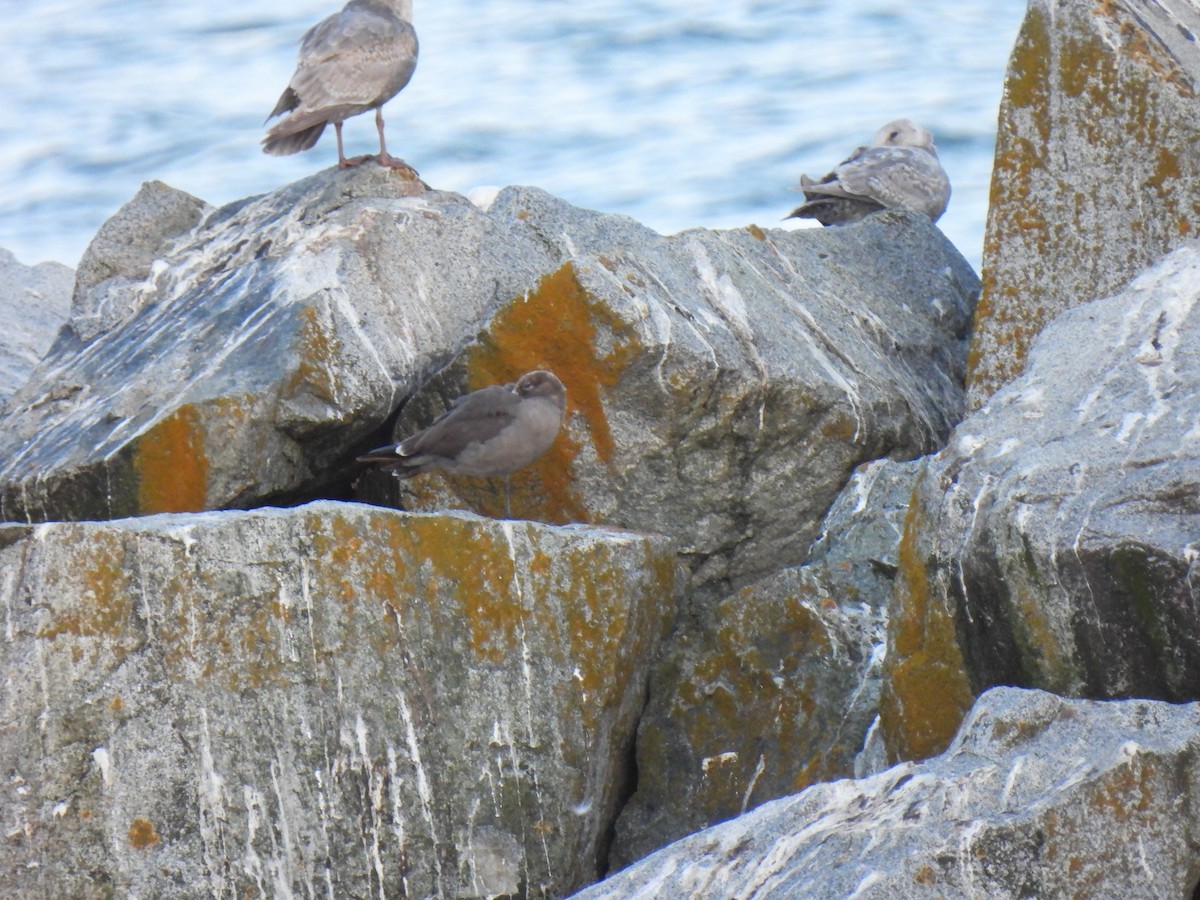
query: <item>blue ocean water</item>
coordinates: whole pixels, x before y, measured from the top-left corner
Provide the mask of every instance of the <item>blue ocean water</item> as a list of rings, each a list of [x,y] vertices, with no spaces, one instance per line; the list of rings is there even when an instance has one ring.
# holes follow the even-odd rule
[[[436,188],[466,192],[476,187],[531,183],[588,208],[627,214],[666,234],[692,227],[774,226],[800,199],[792,188],[801,172],[821,175],[890,119],[906,114],[932,130],[955,191],[940,227],[978,269],[1004,67],[1026,5],[1020,0],[633,0],[414,0],[421,61],[410,86],[385,107],[389,146]],[[263,120],[291,76],[299,37],[309,26],[338,8],[338,0],[160,2],[155,0],[0,0],[0,244],[28,264],[51,258],[73,265],[99,225],[147,180],[158,179],[217,205],[278,187],[336,161],[332,132],[307,154],[268,158],[259,149]],[[375,151],[374,123],[364,115],[346,125],[347,154]]]

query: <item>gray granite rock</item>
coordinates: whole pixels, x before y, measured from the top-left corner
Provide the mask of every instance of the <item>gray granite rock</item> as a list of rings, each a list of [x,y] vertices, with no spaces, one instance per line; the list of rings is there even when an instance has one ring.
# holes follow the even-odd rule
[[[925,459],[902,462],[882,458],[858,468],[823,520],[821,532],[810,553],[810,565],[820,564],[853,588],[853,598],[874,605],[886,605],[898,567],[898,549],[913,490],[924,469]]]
[[[158,299],[154,289],[156,262],[169,255],[173,241],[184,238],[212,209],[206,202],[158,181],[151,181],[143,184],[135,196],[103,224],[82,255],[77,271],[72,298],[71,325],[81,341],[88,342],[132,316],[143,306]]]
[[[666,539],[589,528],[494,522],[463,514],[424,515],[325,501],[289,510],[165,515],[100,523],[0,527],[0,758],[5,762],[0,788],[0,894],[7,897],[155,897],[246,896],[399,897],[560,896],[595,879],[602,864],[653,651],[679,603],[679,569]]]
[[[1193,151],[1200,141],[1200,8],[1190,0],[1109,0],[1032,0],[1010,60],[1002,100],[983,257],[984,288],[974,328],[968,405],[974,409],[1023,370],[1030,346],[1042,328],[1063,310],[1117,292],[1166,252],[1197,234],[1200,214],[1200,156]]]
[[[89,341],[62,342],[11,405],[0,440],[0,517],[19,520],[76,519],[255,505],[273,497],[319,497],[339,474],[349,481],[343,465],[377,431],[396,403],[472,336],[493,298],[517,296],[546,266],[544,249],[511,235],[499,236],[489,220],[462,197],[427,192],[421,184],[378,166],[345,171],[328,170],[264,196],[216,210],[154,262],[142,281],[128,281],[130,269],[149,257],[140,254],[118,273],[121,315]],[[125,209],[117,216],[137,229],[155,218],[157,192],[142,191],[132,206],[150,202],[149,210]]]
[[[69,267],[55,262],[46,262],[31,266],[22,265],[9,251],[0,249],[0,322],[4,323],[0,340],[0,406],[29,378],[30,374],[49,349],[62,325],[66,322],[69,311],[73,273]]]
[[[551,521],[592,521],[675,536],[694,573],[693,589],[708,604],[743,585],[804,559],[828,508],[859,463],[884,456],[915,457],[938,447],[961,412],[965,331],[977,283],[954,249],[921,216],[887,213],[848,228],[793,232],[752,228],[721,232],[696,230],[664,238],[623,217],[582,212],[538,190],[502,191],[488,215],[558,253],[564,262],[516,300],[499,308],[464,351],[401,411],[395,435],[410,434],[466,390],[511,381],[530,368],[550,368],[566,382],[568,409],[566,432],[544,458],[513,478],[515,514]],[[417,509],[463,507],[499,515],[504,509],[500,486],[471,479],[435,476],[406,482],[400,502]]]
[[[921,764],[904,764],[864,780],[824,783],[672,844],[603,882],[574,895],[579,900],[752,897],[767,900],[844,897],[859,900],[932,900],[936,898],[1121,897],[1133,900],[1192,896],[1197,880],[1196,849],[1200,839],[1200,704],[1176,705],[1150,701],[1098,702],[1071,700],[1040,692],[998,687],[981,696],[952,746],[942,756]]]
[[[923,217],[889,213],[841,230],[696,230],[665,238],[627,218],[581,210],[532,187],[505,189],[486,210],[378,167],[327,172],[209,215],[152,264],[129,314],[89,342],[64,342],[15,400],[0,436],[0,516],[18,520],[80,519],[349,496],[356,454],[377,439],[401,400],[428,384],[401,413],[400,431],[425,425],[447,398],[539,368],[553,369],[568,386],[568,427],[549,453],[515,479],[514,512],[548,522],[592,522],[675,536],[711,600],[784,565],[801,562],[830,504],[858,464],[881,456],[914,457],[939,447],[962,411],[965,338],[978,283],[963,259]],[[458,506],[497,514],[503,509],[499,486],[471,478],[446,491],[444,479],[424,477],[404,503],[422,509]]]
[[[886,615],[894,578],[901,524],[922,462],[877,461],[859,469],[831,509],[808,564],[780,571],[724,599],[707,615],[684,621],[668,643],[651,679],[650,702],[640,722],[637,743],[638,789],[620,814],[610,862],[617,869],[680,837],[816,783],[855,774],[868,732],[878,713],[886,635]]]
[[[916,492],[903,543],[896,605],[891,618],[883,724],[892,759],[918,758],[938,751],[948,742],[973,694],[993,684],[1012,684],[1095,698],[1147,697],[1175,701],[1200,700],[1200,436],[1200,242],[1193,241],[1170,254],[1117,296],[1076,307],[1056,319],[1036,340],[1027,372],[959,425],[947,448],[930,461]]]

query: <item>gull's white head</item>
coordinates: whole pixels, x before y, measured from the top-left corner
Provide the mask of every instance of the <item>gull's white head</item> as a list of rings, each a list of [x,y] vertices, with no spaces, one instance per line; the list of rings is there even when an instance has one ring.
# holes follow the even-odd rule
[[[936,156],[937,151],[932,133],[908,118],[901,118],[892,121],[880,128],[875,134],[872,145],[876,147],[901,146],[925,149]]]

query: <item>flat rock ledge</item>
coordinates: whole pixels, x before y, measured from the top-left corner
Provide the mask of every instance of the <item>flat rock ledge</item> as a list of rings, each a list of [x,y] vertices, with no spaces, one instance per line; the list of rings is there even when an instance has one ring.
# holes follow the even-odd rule
[[[0,895],[65,897],[330,896],[558,897],[595,880],[601,870],[655,645],[669,626],[679,597],[679,571],[666,539],[589,528],[488,521],[468,514],[423,515],[322,501],[295,509],[156,516],[127,521],[0,527],[0,597],[4,626],[0,656],[0,759],[6,760],[0,791]]]

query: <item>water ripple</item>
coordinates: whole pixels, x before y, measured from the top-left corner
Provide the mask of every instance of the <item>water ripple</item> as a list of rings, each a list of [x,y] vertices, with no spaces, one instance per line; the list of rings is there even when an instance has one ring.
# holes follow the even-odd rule
[[[478,185],[536,184],[579,205],[631,215],[665,234],[694,226],[776,225],[798,198],[790,189],[801,171],[820,174],[889,118],[908,114],[934,131],[955,190],[942,229],[978,267],[997,111],[1006,59],[1026,4],[1022,0],[904,3],[881,0],[646,0],[642,2],[517,0],[415,0],[422,59],[412,85],[387,107],[389,143],[435,187],[464,192]],[[332,163],[335,151],[328,136],[310,153],[280,159],[261,154],[262,121],[288,80],[302,31],[336,8],[336,1],[160,3],[155,0],[48,0],[34,4],[7,0],[0,49],[0,244],[28,263],[50,258],[73,264],[97,227],[147,180],[158,179],[219,204],[272,189]],[[374,130],[367,116],[347,123],[348,153],[372,152]]]

